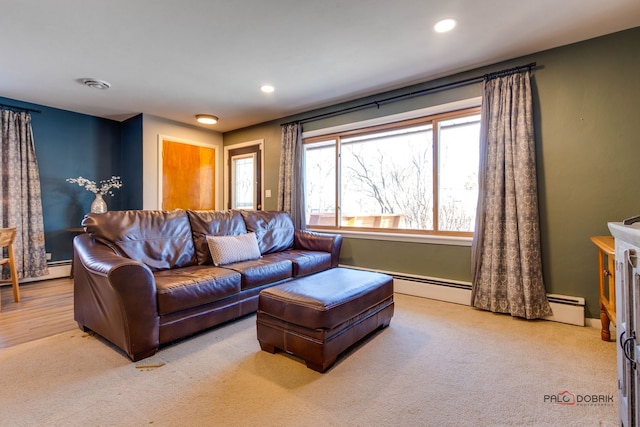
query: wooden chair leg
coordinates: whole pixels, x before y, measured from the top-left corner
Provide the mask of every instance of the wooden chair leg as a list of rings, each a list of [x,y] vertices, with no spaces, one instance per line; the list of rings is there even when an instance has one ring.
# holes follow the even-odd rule
[[[19,285],[17,275],[14,269],[14,272],[12,272],[12,284],[14,299],[15,302],[20,302],[20,296]]]
[[[11,281],[13,290],[14,300],[16,302],[20,302],[20,297],[18,279],[17,271],[15,265],[15,260],[13,251],[13,247],[11,244],[9,247],[9,265],[11,277]]]

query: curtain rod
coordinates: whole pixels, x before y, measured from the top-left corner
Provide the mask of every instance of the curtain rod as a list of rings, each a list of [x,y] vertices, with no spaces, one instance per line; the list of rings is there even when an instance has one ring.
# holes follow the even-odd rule
[[[23,107],[16,106],[5,104],[0,103],[0,108],[5,109],[14,109],[23,111],[28,112],[41,113],[41,110],[39,110]]]
[[[380,100],[368,102],[363,104],[338,110],[333,112],[325,113],[299,120],[281,124],[281,126],[297,123],[305,123],[335,116],[374,107],[378,108],[380,105],[430,93],[452,88],[465,86],[471,84],[480,82],[486,79],[490,79],[516,73],[525,69],[530,70],[536,66],[535,62],[486,74],[436,86],[429,88],[394,96]]]

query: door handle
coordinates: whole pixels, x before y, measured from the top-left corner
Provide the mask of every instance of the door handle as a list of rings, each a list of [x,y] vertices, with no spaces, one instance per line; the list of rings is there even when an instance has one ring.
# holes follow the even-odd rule
[[[636,337],[635,335],[635,331],[632,331],[631,336],[625,340],[623,342],[623,335],[624,337],[626,331],[623,331],[620,336],[620,344],[624,355],[627,360],[629,360],[632,369],[636,370],[636,362],[630,357],[629,352],[630,354],[629,344],[632,344]]]

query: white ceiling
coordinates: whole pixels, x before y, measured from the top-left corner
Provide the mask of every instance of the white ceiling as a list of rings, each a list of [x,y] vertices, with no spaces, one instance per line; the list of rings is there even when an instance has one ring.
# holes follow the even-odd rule
[[[207,113],[219,116],[221,122],[207,128],[223,132],[440,77],[551,48],[634,27],[640,26],[640,0],[392,0],[19,0],[0,0],[0,96],[122,121],[140,112],[194,125],[194,114]],[[455,18],[459,25],[449,34],[436,34],[431,27],[443,17]],[[85,78],[105,79],[112,87],[105,91],[91,89],[79,83]],[[276,91],[267,95],[258,90],[262,83],[274,84]]]

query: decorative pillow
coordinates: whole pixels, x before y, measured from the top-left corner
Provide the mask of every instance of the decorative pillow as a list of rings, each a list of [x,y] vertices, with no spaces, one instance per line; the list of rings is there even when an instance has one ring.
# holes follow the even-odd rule
[[[256,236],[254,232],[239,235],[223,236],[207,236],[206,238],[214,265],[218,266],[231,263],[243,261],[259,259],[261,255]]]

